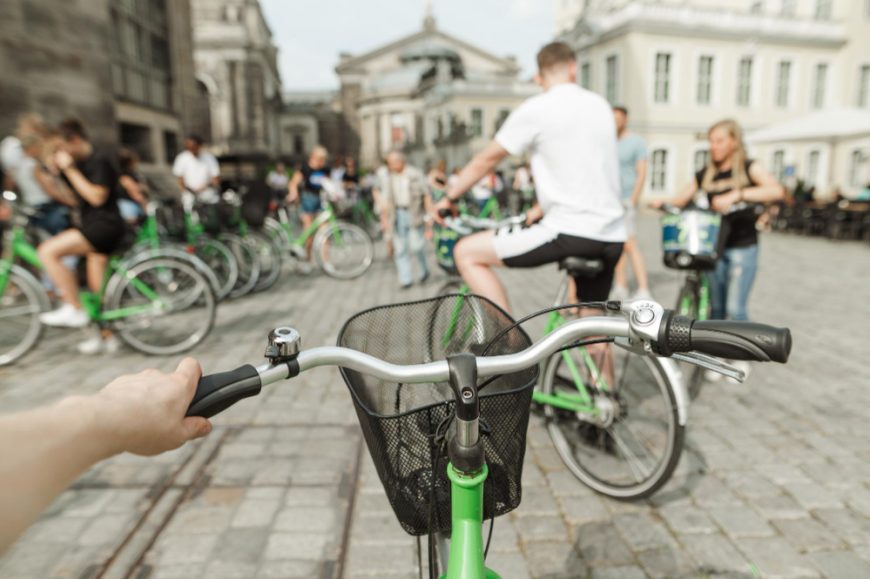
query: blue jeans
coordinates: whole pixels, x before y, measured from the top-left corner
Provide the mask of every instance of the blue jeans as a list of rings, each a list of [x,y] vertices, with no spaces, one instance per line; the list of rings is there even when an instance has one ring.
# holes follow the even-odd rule
[[[758,252],[758,244],[749,247],[731,248],[725,249],[724,253],[718,262],[714,271],[709,274],[711,297],[712,319],[748,320],[748,298],[754,282],[757,270]]]
[[[393,240],[394,258],[398,273],[400,285],[409,285],[413,283],[412,265],[411,254],[416,256],[420,269],[421,279],[429,275],[426,257],[424,227],[420,226],[416,227],[412,226],[410,214],[407,209],[396,209]]]

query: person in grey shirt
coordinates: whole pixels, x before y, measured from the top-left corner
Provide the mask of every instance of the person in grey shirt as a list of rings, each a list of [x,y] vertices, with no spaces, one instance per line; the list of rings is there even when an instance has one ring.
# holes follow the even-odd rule
[[[430,277],[426,258],[425,221],[430,203],[425,175],[418,169],[407,165],[403,154],[398,151],[391,151],[386,158],[386,167],[379,169],[377,190],[375,194],[381,217],[381,226],[386,239],[393,244],[393,255],[401,288],[406,289],[413,285],[412,254],[416,257],[420,272],[420,284],[424,283]]]
[[[624,107],[616,105],[613,109],[618,138],[618,150],[620,170],[620,181],[622,201],[626,209],[626,216],[625,220],[628,237],[614,275],[615,281],[612,295],[613,299],[625,299],[629,297],[627,273],[627,262],[630,261],[637,281],[637,290],[633,297],[637,299],[647,299],[651,298],[644,258],[637,244],[636,229],[636,211],[645,182],[648,163],[646,146],[642,138],[628,130],[628,110]]]

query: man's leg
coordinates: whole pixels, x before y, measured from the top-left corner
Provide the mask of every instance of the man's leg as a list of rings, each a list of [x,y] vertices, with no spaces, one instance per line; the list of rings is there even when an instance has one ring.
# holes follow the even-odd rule
[[[84,255],[95,250],[78,229],[69,229],[46,241],[38,247],[38,255],[48,276],[60,293],[63,301],[77,309],[81,309],[78,293],[78,286],[75,274],[64,265],[61,258],[70,255]]]
[[[420,270],[420,280],[423,281],[428,278],[429,274],[426,252],[425,226],[410,228],[409,235],[409,245],[412,253],[416,256]]]
[[[494,242],[495,233],[491,231],[484,231],[464,238],[456,245],[454,256],[457,267],[462,277],[473,293],[486,297],[501,307],[506,311],[510,311],[507,295],[504,288],[492,267],[504,265],[496,254]]]
[[[396,213],[393,236],[394,256],[394,262],[396,266],[400,285],[403,287],[412,286],[413,280],[412,268],[410,256],[410,231],[407,212],[402,210],[397,210]]]

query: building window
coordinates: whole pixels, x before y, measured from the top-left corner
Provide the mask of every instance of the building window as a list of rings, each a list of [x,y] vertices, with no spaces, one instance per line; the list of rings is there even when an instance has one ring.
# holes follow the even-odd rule
[[[476,137],[481,137],[483,134],[483,111],[479,108],[475,108],[471,110],[471,116],[469,126],[471,136]]]
[[[707,165],[709,161],[709,149],[699,149],[694,152],[693,167],[696,173],[704,169]]]
[[[655,56],[654,95],[654,101],[657,103],[666,103],[670,101],[670,88],[671,60],[672,56],[670,53],[660,52]]]
[[[497,132],[501,127],[509,115],[511,111],[508,109],[501,109],[498,114],[495,125],[495,131]]]
[[[857,106],[867,108],[870,104],[870,65],[865,65],[860,66],[859,80],[858,85]]]
[[[764,3],[763,0],[753,0],[749,11],[753,14],[761,14],[763,11],[763,7]]]
[[[863,185],[861,182],[861,169],[863,161],[863,155],[861,149],[857,149],[852,151],[850,158],[851,160],[850,165],[849,182],[851,187],[859,187]]]
[[[819,20],[828,20],[831,18],[832,6],[832,0],[816,0],[815,18]]]
[[[781,13],[784,16],[791,17],[795,16],[796,12],[796,0],[783,0],[782,4]]]
[[[166,0],[155,0],[134,2],[127,0],[110,0],[110,10],[112,42],[112,85],[114,94],[119,98],[160,109],[170,108],[171,66],[168,25],[166,15]]]
[[[668,154],[667,150],[661,149],[657,149],[652,152],[651,158],[652,160],[651,167],[651,190],[657,192],[662,192],[667,190],[667,160]]]
[[[163,139],[165,162],[171,165],[179,151],[178,144],[178,135],[173,131],[163,131]]]
[[[751,88],[753,61],[752,57],[744,57],[740,59],[738,66],[738,72],[737,105],[743,107],[749,107],[751,98]]]
[[[298,132],[293,134],[292,141],[293,142],[292,146],[293,154],[299,157],[304,156],[305,152],[305,147],[304,136]]]
[[[703,105],[708,105],[711,101],[712,88],[713,64],[714,61],[712,56],[700,56],[698,63],[697,103]]]
[[[782,61],[778,63],[777,76],[777,85],[775,98],[775,102],[778,107],[783,108],[787,107],[789,102],[789,89],[792,63],[789,61]]]
[[[809,153],[808,158],[807,169],[805,177],[806,183],[811,186],[817,186],[819,167],[821,153],[817,150],[814,150]]]
[[[150,127],[146,126],[122,122],[119,126],[119,135],[120,145],[137,153],[142,163],[152,163],[155,161]]]
[[[824,63],[818,63],[815,68],[814,88],[813,97],[813,107],[818,109],[824,107],[828,72],[828,64]]]
[[[591,63],[585,61],[581,66],[581,76],[580,83],[583,88],[591,90]]]
[[[782,182],[785,174],[785,165],[784,160],[785,154],[783,150],[777,150],[773,153],[771,166],[772,172],[777,181]]]
[[[606,62],[606,75],[605,94],[606,98],[611,104],[615,104],[619,98],[618,89],[618,55],[612,55],[607,57]]]

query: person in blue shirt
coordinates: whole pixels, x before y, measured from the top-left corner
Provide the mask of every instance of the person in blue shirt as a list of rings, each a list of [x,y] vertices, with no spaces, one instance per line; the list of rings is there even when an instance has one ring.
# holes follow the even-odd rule
[[[632,297],[636,299],[651,299],[644,259],[637,243],[636,230],[636,211],[646,178],[648,162],[646,145],[640,136],[630,132],[627,127],[628,111],[624,106],[615,106],[613,109],[618,138],[618,148],[620,175],[621,198],[626,210],[625,220],[628,237],[614,275],[615,281],[612,295],[614,299],[627,299],[629,295],[627,273],[627,262],[630,261],[637,281],[637,291]]]

